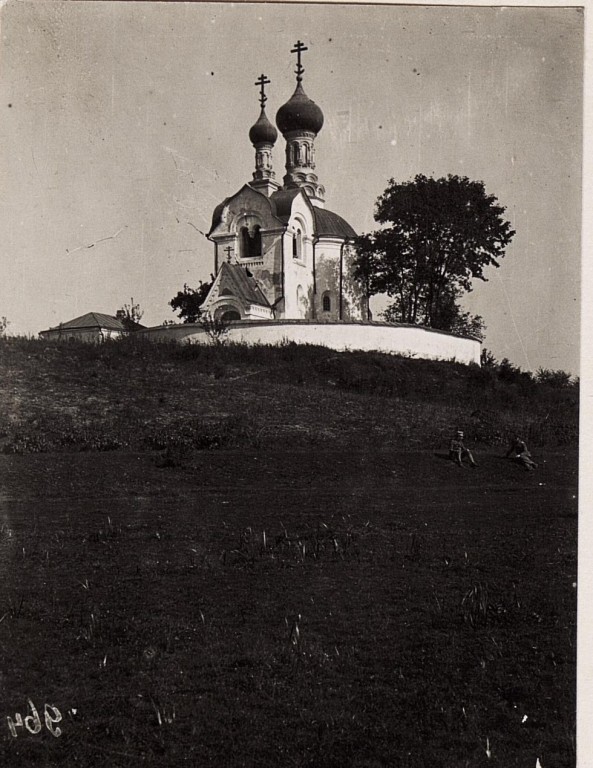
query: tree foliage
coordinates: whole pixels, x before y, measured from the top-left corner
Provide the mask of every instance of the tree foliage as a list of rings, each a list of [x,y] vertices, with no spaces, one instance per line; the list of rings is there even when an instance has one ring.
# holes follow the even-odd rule
[[[7,316],[3,316],[1,317],[0,318],[0,337],[4,336],[6,334],[8,326],[11,322],[5,317]]]
[[[485,348],[482,347],[480,357],[480,364],[482,368],[494,369],[498,367],[498,362],[492,352]]]
[[[434,319],[432,326],[461,336],[469,336],[484,342],[485,334],[485,323],[481,315],[472,315],[468,312],[464,312],[458,304],[455,297],[451,295],[443,301],[438,313]],[[401,322],[399,307],[396,302],[389,305],[381,314],[383,321],[396,323]]]
[[[488,349],[482,347],[480,363],[483,370],[488,370],[494,373],[499,379],[507,384],[532,384],[551,389],[564,390],[568,389],[579,390],[579,379],[566,371],[549,369],[541,367],[535,372],[525,371],[515,365],[506,357],[499,362]]]
[[[556,389],[562,389],[572,386],[575,382],[569,373],[562,370],[557,370],[547,369],[540,367],[536,373],[536,380],[540,383]]]
[[[483,271],[490,266],[497,267],[515,233],[503,218],[504,208],[498,205],[495,197],[486,193],[483,183],[452,175],[437,179],[418,175],[412,180],[401,184],[391,179],[385,191],[376,202],[375,219],[383,228],[359,237],[356,275],[366,286],[369,295],[383,293],[394,299],[387,312],[388,319],[398,322],[420,324],[444,330],[483,336],[484,325],[481,317],[462,312],[457,302],[464,293],[471,291],[473,279],[487,280]]]
[[[137,330],[144,313],[139,304],[134,304],[134,300],[132,297],[129,305],[124,303],[124,306],[116,312],[116,318],[121,321],[126,331],[132,331]]]
[[[182,318],[184,323],[195,323],[201,317],[202,313],[200,308],[207,296],[212,286],[214,278],[212,277],[211,281],[207,283],[200,281],[198,289],[193,289],[184,283],[183,291],[179,291],[173,299],[169,303],[173,310],[178,312],[178,317]]]

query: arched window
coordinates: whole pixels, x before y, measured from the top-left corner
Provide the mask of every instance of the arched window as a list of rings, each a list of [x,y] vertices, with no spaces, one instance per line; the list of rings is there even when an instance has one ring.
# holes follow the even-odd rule
[[[324,312],[330,312],[331,310],[331,299],[329,293],[325,293],[323,296],[322,301],[322,307]]]
[[[237,310],[233,309],[228,309],[221,314],[219,318],[221,322],[229,322],[241,320],[241,315]]]
[[[298,228],[293,236],[292,247],[292,254],[294,258],[303,259],[303,243],[302,232],[300,228]]]
[[[215,310],[214,315],[216,321],[227,322],[238,321],[242,319],[240,309],[233,303],[229,302],[221,305]]]
[[[262,256],[262,240],[260,226],[256,225],[253,231],[253,234],[250,238],[250,243],[249,256],[252,258],[258,258]]]
[[[262,256],[262,240],[260,226],[255,224],[250,233],[250,228],[244,226],[240,228],[240,252],[241,258],[258,258]]]

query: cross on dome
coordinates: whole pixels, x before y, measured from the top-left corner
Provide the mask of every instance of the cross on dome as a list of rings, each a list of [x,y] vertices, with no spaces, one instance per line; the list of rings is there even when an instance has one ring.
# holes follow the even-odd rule
[[[262,73],[254,85],[259,86],[260,88],[260,104],[263,110],[268,97],[265,94],[265,85],[269,84],[272,82]]]
[[[301,64],[301,53],[308,50],[308,49],[299,39],[292,50],[291,48],[291,53],[297,53],[297,67],[295,71],[297,83],[300,83],[302,80],[302,75],[305,71]]]

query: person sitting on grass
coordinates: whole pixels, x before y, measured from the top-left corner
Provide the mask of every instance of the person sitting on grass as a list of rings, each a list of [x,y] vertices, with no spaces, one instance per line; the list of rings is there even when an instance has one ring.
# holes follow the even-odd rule
[[[478,467],[471,452],[464,444],[463,440],[464,434],[462,431],[457,431],[455,437],[451,440],[449,450],[449,458],[455,461],[460,467],[464,467],[463,460],[466,457],[470,465],[473,468]]]
[[[506,454],[506,458],[511,458],[521,464],[529,471],[535,469],[538,465],[533,460],[525,442],[519,436],[515,436],[512,441],[510,446]]]

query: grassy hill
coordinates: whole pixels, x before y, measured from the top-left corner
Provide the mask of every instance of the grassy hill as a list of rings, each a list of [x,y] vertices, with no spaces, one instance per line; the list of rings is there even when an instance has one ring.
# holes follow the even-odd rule
[[[2,451],[19,453],[78,450],[252,447],[324,445],[329,446],[369,445],[435,448],[445,445],[455,427],[464,429],[467,443],[486,446],[501,445],[518,431],[531,446],[558,446],[576,444],[578,437],[578,387],[538,383],[533,377],[507,365],[486,368],[369,353],[337,352],[314,346],[247,347],[234,345],[209,347],[156,344],[131,337],[122,341],[95,346],[82,343],[59,344],[18,338],[0,340],[0,438]]]
[[[198,766],[202,768],[496,768],[575,767],[578,389],[560,376],[540,376],[541,382],[505,364],[484,369],[381,355],[335,353],[319,347],[260,348],[155,346],[132,339],[100,346],[8,339],[0,342],[0,675],[4,716],[0,723],[0,765],[102,768]],[[480,461],[477,470],[460,469],[447,459],[447,441],[454,427],[463,427]],[[532,473],[504,458],[504,441],[518,429],[531,445],[540,467]]]

